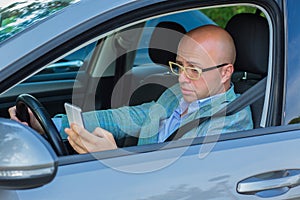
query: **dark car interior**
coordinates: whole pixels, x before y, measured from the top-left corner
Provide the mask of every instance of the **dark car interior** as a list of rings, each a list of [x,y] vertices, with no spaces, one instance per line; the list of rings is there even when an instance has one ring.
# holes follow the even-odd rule
[[[225,29],[233,36],[237,50],[237,56],[235,64],[235,72],[232,78],[235,88],[236,93],[241,94],[253,86],[267,76],[269,55],[269,29],[267,20],[258,12],[254,14],[246,13],[235,15],[228,23]],[[167,61],[176,59],[176,55],[171,52],[175,52],[177,45],[171,46],[168,46],[171,37],[172,45],[173,45],[175,41],[179,42],[180,37],[177,33],[184,33],[185,32],[180,25],[176,25],[173,23],[165,23],[162,25],[158,24],[168,30],[158,28],[155,28],[161,32],[154,31],[151,40],[157,48],[149,49],[149,55],[153,62],[159,65],[166,67],[168,66]],[[130,98],[130,105],[138,105],[142,103],[157,99],[161,95],[164,90],[177,82],[177,77],[165,72],[161,73],[151,74],[141,81],[143,84],[136,89],[132,94]],[[252,113],[254,128],[259,128],[260,124],[264,100],[264,95],[250,105]],[[131,146],[137,144],[137,138],[129,136],[117,144],[120,146]],[[265,91],[266,84],[264,83],[256,87],[262,87]]]
[[[258,82],[260,80],[267,76],[268,69],[269,51],[269,29],[267,19],[261,16],[260,17],[259,12],[255,14],[239,14],[233,17],[228,23],[225,29],[231,34],[234,40],[236,47],[237,55],[235,65],[235,72],[233,76],[232,80],[235,86],[236,93],[241,94]],[[253,117],[254,127],[256,128],[260,127],[260,124],[264,98],[261,98],[251,105],[252,117]]]

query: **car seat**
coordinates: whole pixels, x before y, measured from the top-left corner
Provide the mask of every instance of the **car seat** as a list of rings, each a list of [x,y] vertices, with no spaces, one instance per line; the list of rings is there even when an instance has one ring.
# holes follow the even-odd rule
[[[181,38],[186,32],[183,26],[175,22],[168,21],[164,21],[157,24],[152,33],[150,41],[148,50],[149,56],[153,63],[153,67],[157,65],[166,67],[167,71],[169,70],[168,62],[176,60],[177,47]],[[129,105],[139,105],[143,103],[158,99],[165,90],[178,82],[178,77],[171,73],[165,72],[167,73],[160,73],[152,74],[148,76],[141,81],[141,84],[132,94],[129,101]],[[132,146],[137,144],[138,138],[127,135],[124,139],[118,141],[118,146]]]
[[[268,23],[266,18],[259,15],[259,13],[242,13],[234,16],[229,20],[225,28],[229,32],[233,38],[236,48],[237,55],[236,56],[236,60],[234,64],[235,71],[232,77],[232,81],[234,84],[236,93],[242,93],[251,87],[256,83],[267,75],[268,68],[269,52],[269,32]],[[254,129],[260,127],[261,116],[262,112],[264,98],[261,98],[251,105],[252,116],[254,125]]]
[[[168,61],[175,61],[176,59],[177,48],[180,40],[186,32],[184,27],[178,23],[169,21],[165,21],[157,24],[153,31],[150,41],[148,50],[150,58],[154,64],[166,67],[166,69],[169,69]],[[138,105],[159,98],[163,91],[178,82],[178,77],[172,74],[173,73],[160,73],[152,74],[148,76],[142,81],[142,85],[132,94],[129,104],[132,105]]]

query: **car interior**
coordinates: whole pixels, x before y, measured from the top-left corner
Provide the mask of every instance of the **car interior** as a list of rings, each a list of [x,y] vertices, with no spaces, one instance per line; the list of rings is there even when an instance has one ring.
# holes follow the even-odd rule
[[[255,84],[260,80],[267,76],[268,69],[269,51],[269,29],[267,20],[263,17],[259,13],[253,14],[246,13],[235,15],[227,24],[225,28],[232,36],[235,42],[237,54],[235,65],[235,72],[233,76],[232,80],[234,84],[236,93],[241,94],[247,90]],[[251,105],[252,116],[254,124],[254,128],[260,127],[261,116],[263,108],[264,98],[261,98]]]
[[[154,101],[168,88],[177,83],[177,77],[170,72],[168,65],[168,61],[175,61],[177,48],[180,39],[187,31],[181,24],[170,21],[165,21],[158,24],[153,30],[147,51],[152,63],[147,63],[141,66],[133,66],[139,40],[143,32],[143,27],[145,23],[140,23],[102,38],[88,45],[89,49],[87,55],[79,67],[68,66],[67,68],[55,68],[55,70],[62,70],[53,73],[54,68],[48,67],[43,71],[39,73],[0,96],[2,102],[0,109],[1,113],[1,117],[8,117],[7,109],[15,104],[15,100],[17,96],[25,91],[24,88],[39,100],[44,106],[51,117],[59,113],[64,113],[63,102],[71,102],[81,107],[84,111],[88,111],[98,109],[107,109],[130,105],[138,105],[145,102]],[[237,53],[236,62],[234,63],[235,71],[232,78],[235,88],[236,93],[242,94],[268,75],[270,37],[268,21],[259,10],[255,13],[243,13],[233,16],[228,22],[225,28],[232,36],[236,45]],[[263,97],[251,104],[252,115],[255,129],[261,127],[261,121],[265,98]],[[118,147],[125,147],[137,145],[137,139],[129,135],[127,137],[117,141]],[[51,71],[50,75],[45,74],[45,70]],[[71,71],[76,68],[78,71]],[[262,87],[266,88],[266,84]]]
[[[235,93],[242,94],[261,80],[267,76],[269,53],[268,54],[269,44],[269,38],[268,23],[265,17],[260,16],[260,12],[255,13],[244,13],[236,15],[228,22],[225,28],[233,37],[237,50],[237,56],[235,64],[235,72],[232,78],[232,81],[235,87]],[[171,47],[165,44],[170,44],[169,40],[173,42],[175,41],[179,42],[180,38],[176,40],[177,33],[173,38],[172,33],[173,31],[182,33],[186,32],[180,26],[180,24],[174,25],[174,23],[164,23],[163,27],[167,29],[165,33],[160,32],[156,34],[159,31],[153,33],[151,41],[157,44],[159,44],[157,49],[149,49],[149,54],[153,62],[162,66],[168,67],[168,61],[174,61],[177,55],[172,53],[177,45]],[[155,100],[161,95],[164,90],[177,82],[177,76],[166,73],[159,73],[148,76],[142,81],[143,85],[136,90],[131,97],[131,101],[136,105],[153,100]],[[259,128],[262,114],[264,100],[264,96],[263,96],[250,105],[252,113],[254,128]],[[124,146],[136,145],[137,139],[134,140],[132,137],[128,136],[123,145]],[[163,84],[162,84],[157,80],[163,80]],[[259,87],[264,87],[267,85],[263,84]],[[136,141],[133,144],[132,141]]]

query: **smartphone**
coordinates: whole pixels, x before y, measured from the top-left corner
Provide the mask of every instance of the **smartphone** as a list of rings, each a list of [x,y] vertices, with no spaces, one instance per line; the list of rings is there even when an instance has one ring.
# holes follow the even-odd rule
[[[82,116],[82,112],[81,108],[75,105],[73,105],[69,103],[65,103],[64,105],[68,120],[70,125],[72,124],[70,123],[74,123],[84,128],[84,122]]]

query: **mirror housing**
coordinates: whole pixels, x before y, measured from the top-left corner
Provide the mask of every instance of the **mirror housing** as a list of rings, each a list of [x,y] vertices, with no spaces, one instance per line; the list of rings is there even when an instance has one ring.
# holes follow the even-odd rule
[[[31,128],[24,125],[13,120],[0,118],[0,188],[5,189],[25,189],[38,187],[46,184],[52,181],[55,176],[57,171],[58,159],[55,153],[49,144],[44,138]]]

